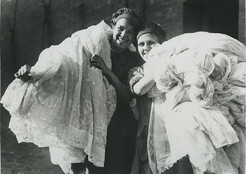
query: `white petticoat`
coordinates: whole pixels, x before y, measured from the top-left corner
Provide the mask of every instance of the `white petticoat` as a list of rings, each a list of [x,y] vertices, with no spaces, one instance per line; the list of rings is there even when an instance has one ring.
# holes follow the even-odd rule
[[[90,59],[92,55],[97,54],[103,58],[107,66],[111,69],[110,50],[110,45],[107,37],[112,34],[111,28],[103,22],[84,30],[78,31],[58,45],[52,46],[46,49],[41,53],[37,62],[31,69],[30,73],[34,80],[26,82],[16,79],[10,84],[2,98],[1,102],[6,109],[10,112],[11,118],[9,127],[16,135],[18,142],[31,142],[41,147],[49,146],[52,150],[56,148],[64,151],[64,155],[60,159],[55,162],[63,166],[69,166],[69,163],[84,161],[85,154],[94,165],[104,167],[107,127],[116,107],[116,96],[115,89],[108,82],[100,70],[90,66]],[[65,167],[62,167],[65,171],[69,170]]]

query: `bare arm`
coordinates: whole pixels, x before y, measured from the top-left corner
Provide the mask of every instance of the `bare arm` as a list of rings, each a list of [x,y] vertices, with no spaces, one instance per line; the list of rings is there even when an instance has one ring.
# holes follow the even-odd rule
[[[103,60],[100,56],[96,55],[94,55],[91,59],[91,65],[101,70],[103,74],[107,79],[111,85],[113,85],[118,95],[123,101],[128,103],[130,101],[131,97],[129,88],[121,82],[117,76],[108,68]]]
[[[123,101],[128,103],[130,101],[131,97],[129,88],[121,82],[115,74],[109,69],[105,72],[104,73],[105,77],[108,79],[109,83],[113,85],[116,90],[116,91],[118,95]]]
[[[133,90],[135,94],[140,95],[144,95],[146,93],[154,86],[155,82],[153,76],[145,76],[139,80],[133,87]]]

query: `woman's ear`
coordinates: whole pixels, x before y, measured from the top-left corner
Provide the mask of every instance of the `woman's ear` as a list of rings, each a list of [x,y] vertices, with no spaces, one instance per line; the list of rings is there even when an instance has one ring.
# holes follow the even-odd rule
[[[113,30],[114,28],[116,23],[113,23],[111,20],[110,25]]]
[[[112,33],[107,33],[107,37],[110,44],[111,44],[113,37]]]

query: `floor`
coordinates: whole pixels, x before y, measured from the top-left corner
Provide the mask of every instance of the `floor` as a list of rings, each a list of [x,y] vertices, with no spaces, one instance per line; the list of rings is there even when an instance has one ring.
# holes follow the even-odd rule
[[[33,144],[29,143],[22,143],[18,144],[16,140],[15,136],[8,127],[8,123],[10,117],[7,111],[1,106],[1,170],[0,174],[64,174],[58,165],[53,165],[50,161],[49,153],[48,148],[40,148]]]

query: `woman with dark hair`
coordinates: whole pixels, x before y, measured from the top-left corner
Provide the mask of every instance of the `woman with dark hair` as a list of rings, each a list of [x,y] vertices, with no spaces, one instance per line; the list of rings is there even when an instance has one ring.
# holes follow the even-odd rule
[[[131,103],[131,105],[139,124],[136,142],[136,147],[134,160],[131,173],[134,174],[151,174],[160,173],[159,169],[158,169],[161,157],[161,156],[165,155],[165,149],[160,146],[155,146],[158,144],[155,142],[164,142],[166,133],[165,128],[165,123],[158,116],[154,116],[150,113],[155,109],[155,98],[157,98],[165,100],[164,96],[155,88],[152,88],[152,91],[142,95],[144,90],[140,92],[139,87],[149,82],[143,79],[145,73],[144,68],[144,64],[134,68],[129,71],[129,80],[130,88],[135,98]],[[159,24],[153,23],[149,23],[144,26],[137,35],[137,39],[138,51],[144,61],[148,61],[148,54],[151,49],[161,44],[165,41],[166,37],[166,33]],[[191,165],[188,158],[185,157],[168,170],[163,173],[166,174],[191,174],[193,173]],[[150,84],[151,86],[154,84]]]
[[[127,85],[127,77],[129,69],[139,64],[138,54],[128,49],[134,41],[137,31],[141,23],[137,15],[133,10],[126,8],[122,8],[112,15],[112,27],[103,22],[99,24],[77,32],[73,34],[70,38],[65,39],[61,44],[46,49],[40,54],[38,62],[32,67],[25,65],[14,75],[17,77],[10,85],[6,91],[1,101],[5,107],[11,114],[10,128],[16,135],[19,142],[31,142],[36,144],[41,147],[50,147],[51,161],[55,164],[59,164],[65,173],[71,172],[75,174],[85,172],[85,164],[90,172],[107,173],[129,173],[134,151],[134,141],[137,127],[129,105],[131,94]]]
[[[106,67],[102,57],[95,55],[92,59],[92,65],[102,70],[103,73],[107,78],[111,84],[115,87],[117,96],[117,106],[108,128],[107,143],[106,149],[105,166],[103,169],[97,169],[99,174],[104,172],[106,174],[124,174],[130,172],[134,153],[135,139],[137,128],[137,123],[134,119],[134,116],[130,108],[129,102],[132,98],[132,95],[127,84],[128,76],[128,72],[131,68],[141,64],[142,60],[141,59],[136,52],[131,52],[128,48],[135,40],[137,32],[140,26],[140,21],[135,12],[130,9],[124,8],[119,10],[114,14],[112,16],[112,24],[113,36],[111,44],[111,52],[112,70]]]
[[[146,95],[139,96],[133,88],[135,84],[139,82],[144,75],[143,65],[132,68],[129,72],[129,83],[131,91],[134,95],[134,98],[131,103],[131,106],[135,116],[138,121],[138,131],[136,141],[136,147],[134,159],[131,172],[133,174],[152,174],[148,158],[147,146],[147,142],[149,122],[150,112],[151,110],[152,98]],[[147,56],[147,52],[158,44],[161,44],[166,38],[166,34],[164,30],[163,30],[161,26],[155,23],[150,23],[145,25],[137,35],[137,39],[138,51],[144,61]]]

